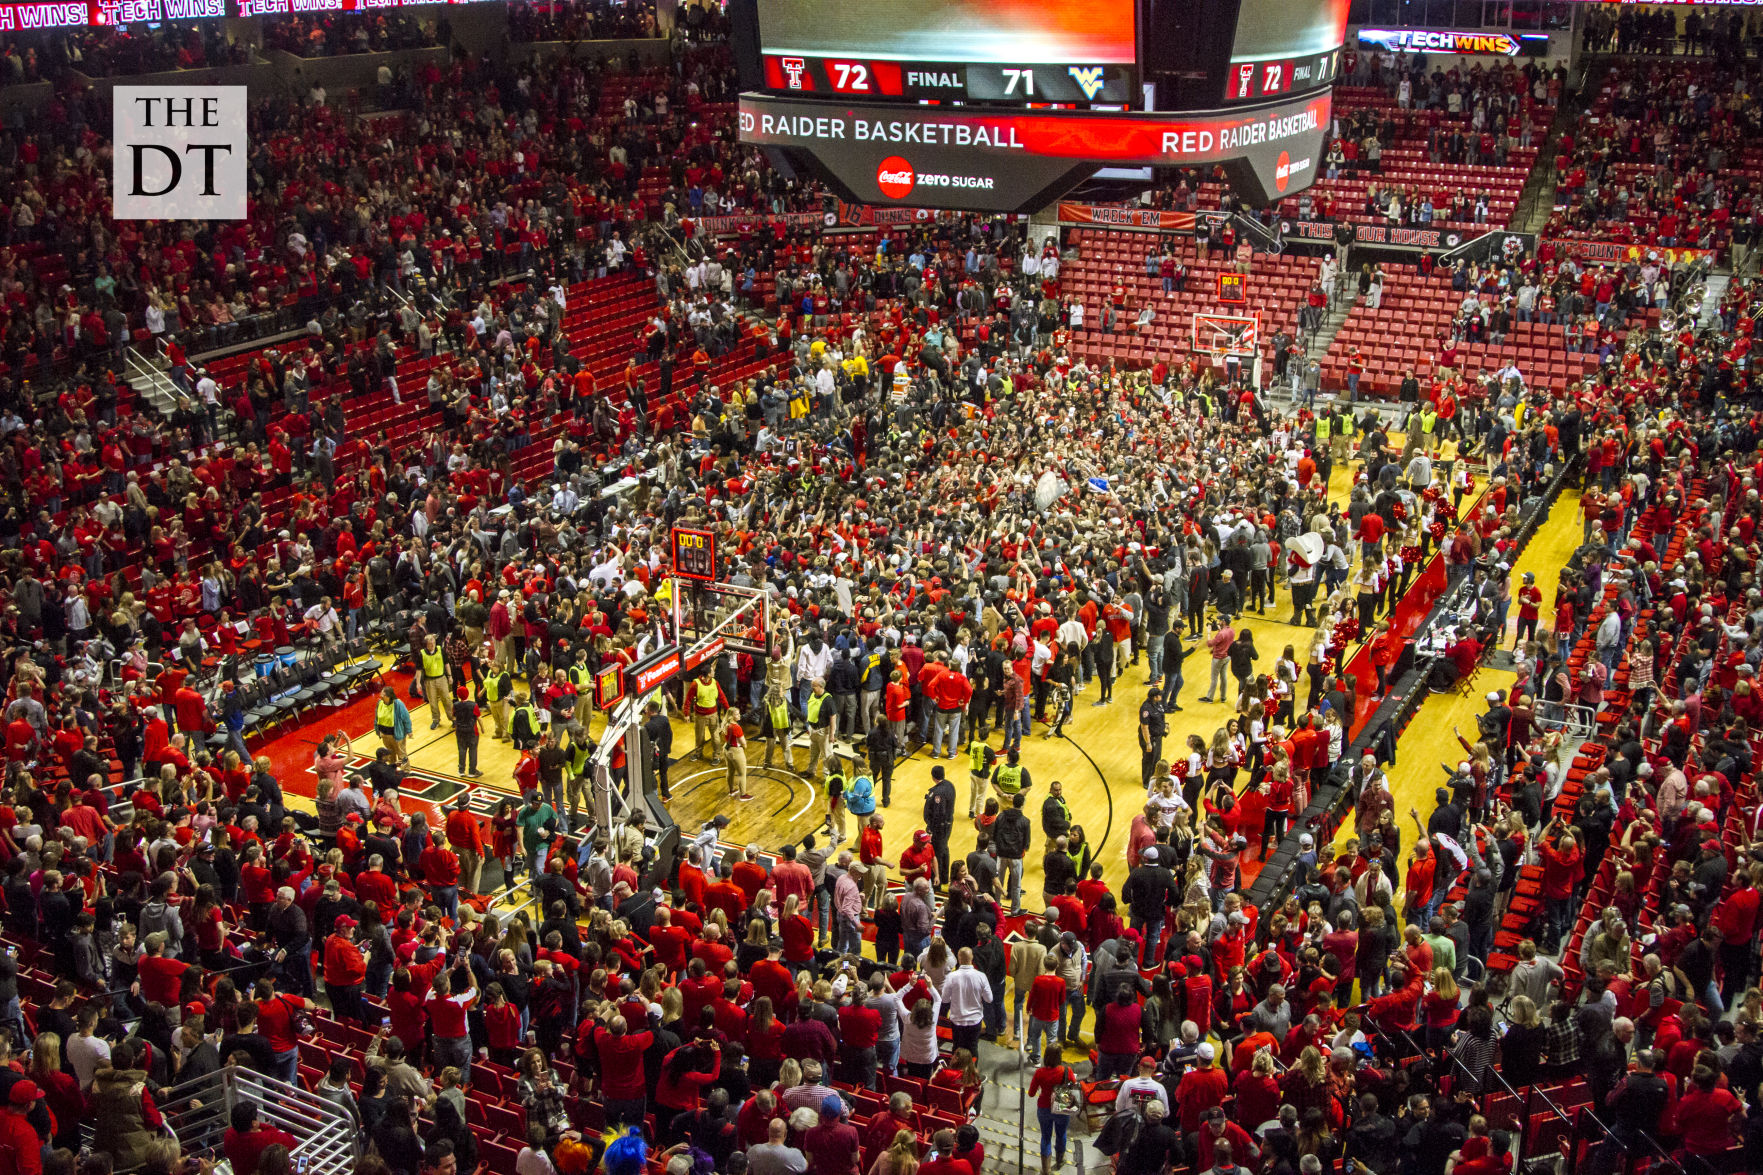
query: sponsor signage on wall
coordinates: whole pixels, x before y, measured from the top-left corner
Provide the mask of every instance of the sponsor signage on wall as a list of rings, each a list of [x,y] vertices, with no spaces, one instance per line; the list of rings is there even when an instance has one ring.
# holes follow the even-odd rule
[[[1517,56],[1522,48],[1520,39],[1512,34],[1495,31],[1467,31],[1411,28],[1397,29],[1361,28],[1358,33],[1359,44],[1381,47],[1392,52],[1409,52],[1469,55]],[[1546,42],[1547,38],[1544,34],[1540,39]]]

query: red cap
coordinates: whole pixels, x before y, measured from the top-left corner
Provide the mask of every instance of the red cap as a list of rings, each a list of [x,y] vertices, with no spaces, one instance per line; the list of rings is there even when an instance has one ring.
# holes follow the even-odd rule
[[[356,928],[360,924],[352,917],[345,914],[337,917],[334,921],[334,927],[339,928]]]
[[[42,1092],[36,1084],[30,1080],[26,1079],[17,1082],[12,1085],[9,1095],[10,1102],[15,1105],[26,1105],[42,1097]]]

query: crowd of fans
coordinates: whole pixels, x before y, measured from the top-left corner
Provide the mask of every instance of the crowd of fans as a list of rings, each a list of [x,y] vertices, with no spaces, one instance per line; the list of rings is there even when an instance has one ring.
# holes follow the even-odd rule
[[[230,39],[219,21],[164,24],[157,27],[142,25],[11,36],[0,42],[0,64],[6,85],[41,82],[70,85],[70,71],[90,77],[116,77],[244,64],[254,59],[248,44]]]
[[[384,52],[447,45],[449,38],[449,25],[445,17],[429,21],[399,10],[382,10],[367,18],[355,13],[310,16],[294,15],[265,20],[263,24],[263,43],[265,47],[285,50],[298,56],[310,58]]]
[[[1760,30],[1756,21],[1731,8],[1692,6],[1680,12],[1664,6],[1649,9],[1619,8],[1615,13],[1601,7],[1588,10],[1582,32],[1584,48],[1595,53],[1670,55],[1681,51],[1696,55],[1730,55],[1753,41]]]
[[[779,212],[810,200],[732,145],[722,110],[730,82],[715,47],[662,72],[460,62],[420,82],[413,167],[395,130],[342,120],[325,105],[265,111],[254,164],[281,201],[240,226],[113,231],[92,209],[97,162],[61,123],[16,140],[7,250],[39,246],[67,259],[66,290],[36,285],[40,252],[7,254],[9,404],[57,348],[81,368],[44,410],[3,416],[7,806],[0,807],[6,931],[42,945],[65,980],[50,1002],[16,1006],[17,962],[0,958],[0,1010],[31,1058],[0,1066],[0,1173],[72,1170],[89,1119],[96,1168],[178,1169],[154,1098],[229,1063],[310,1086],[360,1122],[365,1171],[450,1174],[479,1154],[468,1102],[492,1073],[525,1121],[521,1173],[642,1166],[637,1139],[602,1147],[587,1117],[647,1131],[670,1170],[979,1175],[978,1133],[933,1111],[980,1099],[980,1041],[1020,1042],[1031,1057],[1044,1169],[1063,1162],[1077,1079],[1122,1079],[1100,1145],[1124,1175],[1253,1165],[1313,1175],[1345,1157],[1380,1175],[1502,1170],[1514,1142],[1479,1113],[1500,1085],[1581,1074],[1609,1125],[1717,1165],[1763,1073],[1754,954],[1757,861],[1718,845],[1749,766],[1756,637],[1757,420],[1746,416],[1753,287],[1732,286],[1717,329],[1616,330],[1659,280],[1643,263],[1603,280],[1545,253],[1464,275],[1467,337],[1512,309],[1597,323],[1607,363],[1557,399],[1511,368],[1481,373],[1452,359],[1405,397],[1402,437],[1330,400],[1282,414],[1235,371],[1172,356],[1134,372],[1071,361],[1074,315],[1058,249],[1003,220],[961,217],[852,239],[805,239],[773,223],[722,250],[690,222],[727,206]],[[825,833],[728,853],[712,820],[668,877],[653,877],[640,826],[584,823],[592,673],[632,659],[667,609],[665,535],[680,521],[715,528],[733,582],[774,593],[766,654],[719,656],[671,702],[743,795],[751,737],[832,796]],[[1347,754],[1363,685],[1336,670],[1367,639],[1384,693],[1402,646],[1381,620],[1435,548],[1474,614],[1438,666],[1448,688],[1509,639],[1522,654],[1410,844],[1379,757]],[[247,643],[327,647],[379,623],[409,657],[374,707],[383,749],[364,772],[322,744],[315,818],[290,810],[268,759],[249,759],[236,690]],[[1126,832],[1126,870],[1099,858],[1034,748],[1115,691],[1137,710],[1144,796]],[[485,823],[462,801],[431,822],[398,802],[407,738],[424,715],[473,751],[485,718],[521,752],[512,798]],[[1547,819],[1561,771],[1539,714],[1600,700],[1645,609],[1655,625],[1628,658],[1627,688],[1647,693],[1571,823]],[[571,350],[563,312],[581,281],[653,268],[656,310],[630,340],[630,375],[605,387]],[[321,378],[377,392],[405,347],[464,360],[423,390],[442,422],[414,440],[352,434],[347,398],[312,399]],[[320,345],[291,358],[268,349],[225,391],[185,355],[188,333],[292,297]],[[1255,910],[1241,883],[1331,774],[1355,789],[1355,827],[1338,847],[1302,840],[1302,885],[1279,910]],[[1518,534],[1557,471],[1582,463],[1586,537],[1552,599],[1508,574]],[[189,398],[168,424],[134,411],[103,366],[137,312]],[[1543,913],[1503,1005],[1475,969],[1531,855],[1542,864]],[[1631,876],[1584,947],[1579,1003],[1549,955],[1605,855]],[[909,751],[956,761],[978,847],[950,859],[963,790],[940,761],[915,819],[891,812],[894,762]],[[223,1149],[237,1175],[285,1175],[294,1146],[241,1103]],[[300,1028],[313,1015],[378,1033],[361,1063],[301,1073]],[[1643,917],[1633,875],[1665,865],[1668,931],[1635,961]],[[552,478],[529,488],[508,463],[543,422],[562,421]],[[1166,745],[1192,656],[1214,732]],[[536,911],[498,925],[472,899],[528,873]],[[1649,544],[1699,497],[1720,522],[1672,557]],[[1418,78],[1419,104],[1482,104],[1497,82]],[[1288,598],[1307,647],[1257,648],[1254,627]],[[766,361],[753,377],[713,385],[715,361],[749,347]],[[1644,677],[1664,641],[1692,648],[1674,685]],[[1583,665],[1572,658],[1608,582],[1620,585]],[[673,730],[660,712],[649,720],[663,792]],[[678,228],[687,255],[662,262],[651,225]],[[116,820],[112,776],[145,779]],[[1344,505],[1326,494],[1337,468],[1356,482]],[[261,495],[293,489],[278,528]],[[628,474],[643,484],[612,500],[600,485]],[[1022,893],[1029,858],[1041,861],[1042,892]]]
[[[1586,450],[1596,485],[1620,491],[1578,565],[1591,584],[1623,519],[1682,501],[1696,454],[1754,447],[1700,407],[1709,342],[1642,339],[1561,404],[1532,401],[1515,375],[1450,428],[1494,480],[1486,511],[1452,528],[1442,432],[1417,403],[1403,444],[1331,407],[1282,418],[1251,389],[1185,363],[1126,373],[1069,363],[1062,326],[991,332],[1056,291],[1057,259],[1001,222],[960,220],[890,235],[877,260],[825,250],[811,272],[781,272],[772,369],[741,388],[698,388],[668,429],[669,390],[568,388],[581,437],[659,482],[640,496],[580,513],[588,485],[570,465],[532,496],[488,480],[480,435],[503,388],[463,395],[450,423],[472,448],[430,437],[409,466],[378,455],[277,539],[270,562],[182,574],[175,545],[130,594],[89,609],[93,578],[44,592],[66,554],[26,543],[14,562],[11,621],[21,641],[11,664],[9,916],[90,989],[127,993],[83,1008],[141,1017],[113,1050],[146,1046],[147,1081],[175,1081],[177,1059],[218,1030],[217,1057],[296,1077],[290,1006],[320,995],[340,1022],[391,1021],[354,1103],[377,1153],[396,1171],[471,1152],[475,1139],[445,1093],[469,1081],[474,1055],[519,1064],[519,1101],[549,1163],[573,1160],[569,1096],[597,1099],[611,1122],[655,1121],[656,1141],[721,1156],[775,1145],[850,1167],[893,1151],[894,1122],[870,1114],[863,1133],[841,1121],[856,1110],[880,1066],[962,1088],[974,1079],[966,1059],[937,1051],[939,1016],[970,1057],[983,1036],[1077,1045],[1089,1009],[1100,1076],[1144,1071],[1121,1105],[1169,1084],[1194,1151],[1151,1111],[1108,1137],[1136,1173],[1178,1154],[1215,1165],[1226,1128],[1203,1125],[1210,1087],[1235,1077],[1239,1121],[1270,1112],[1249,1091],[1255,1048],[1221,1066],[1209,1032],[1233,1047],[1265,1030],[1290,1070],[1278,1102],[1353,1080],[1380,1102],[1324,1126],[1346,1132],[1397,1108],[1407,1070],[1360,1065],[1354,1028],[1399,1052],[1429,975],[1437,995],[1487,936],[1488,897],[1513,870],[1511,819],[1485,841],[1468,823],[1549,784],[1520,715],[1551,700],[1579,610],[1557,602],[1554,633],[1537,631],[1538,599],[1520,593],[1526,676],[1494,705],[1459,777],[1430,816],[1403,891],[1409,946],[1390,940],[1401,835],[1377,761],[1342,763],[1356,685],[1329,672],[1342,620],[1373,626],[1427,548],[1442,540],[1485,619],[1451,659],[1503,638],[1508,580],[1498,562],[1550,466]],[[797,764],[791,728],[815,735],[808,765],[862,822],[853,839],[836,804],[825,836],[722,859],[713,822],[657,902],[630,829],[590,829],[577,851],[550,847],[579,821],[583,688],[595,667],[625,660],[662,612],[662,537],[676,520],[716,527],[736,581],[775,587],[780,617],[770,658],[722,657],[678,701],[740,789],[749,729]],[[264,765],[207,750],[211,709],[178,671],[105,684],[78,619],[146,665],[204,641],[180,620],[238,621],[275,642],[399,614],[434,725],[475,738],[475,688],[524,756],[516,777],[531,793],[483,827],[462,805],[434,828],[395,800],[410,711],[391,688],[378,707],[389,749],[360,780],[322,750],[318,825],[305,833]],[[1102,705],[1142,653],[1150,689],[1137,693],[1146,803],[1128,831],[1129,872],[1111,879],[1050,780],[1037,796],[1032,732],[1056,733],[1092,685]],[[1277,913],[1244,906],[1239,869],[1337,767],[1359,788],[1361,835]],[[910,842],[883,839],[894,758],[920,742],[932,755],[967,756],[968,807],[983,836],[965,861],[949,860],[957,781],[937,781]],[[667,299],[632,356],[720,345],[708,255],[661,276]],[[253,467],[204,459],[136,489],[204,485],[218,504],[183,515],[225,545]],[[459,895],[480,889],[485,858],[536,875],[541,925],[490,926]],[[1192,652],[1204,657],[1218,732],[1168,754],[1161,743]],[[559,328],[534,289],[511,302],[497,343],[549,373]],[[1283,588],[1317,637],[1263,664],[1249,627]],[[102,748],[148,776],[126,827],[108,823]],[[1059,1160],[1066,1059],[1053,1049],[1036,1078],[1050,1163]],[[1365,485],[1343,509],[1320,493],[1336,463],[1359,464]],[[1301,1113],[1289,1138],[1299,1160],[1334,1145]],[[1021,896],[1038,800],[1043,893]],[[1490,1057],[1484,993],[1472,992],[1464,1027]],[[884,969],[868,976],[852,956],[868,921]],[[1006,954],[1001,938],[1029,906],[1042,911]],[[1462,873],[1471,881],[1461,910],[1443,901]],[[915,1103],[894,1101],[886,1112],[911,1130]],[[1358,976],[1368,1008],[1338,988]],[[1252,793],[1265,823],[1240,823]]]
[[[359,292],[376,283],[404,292],[419,276],[434,294],[479,273],[494,276],[542,258],[577,275],[596,270],[612,231],[632,243],[637,222],[662,221],[664,209],[769,209],[786,185],[732,142],[732,87],[721,46],[686,51],[681,71],[581,65],[568,59],[503,66],[461,56],[445,67],[425,63],[409,85],[417,110],[390,119],[360,120],[337,113],[317,86],[305,105],[266,103],[253,109],[252,169],[261,180],[248,221],[184,226],[177,232],[102,220],[104,163],[81,141],[87,127],[108,125],[108,111],[92,92],[58,94],[39,125],[6,135],[0,277],[10,303],[2,356],[16,381],[33,366],[106,353],[132,331],[141,343],[174,337],[193,352],[303,323],[329,305],[351,313]],[[389,172],[400,135],[420,136],[422,169]],[[323,159],[354,161],[337,172]],[[649,168],[659,182],[639,188]],[[349,186],[329,188],[333,173]]]
[[[1591,109],[1599,118],[1582,120],[1562,133],[1555,150],[1556,204],[1563,207],[1552,215],[1544,231],[1551,236],[1583,236],[1653,247],[1685,247],[1724,253],[1730,246],[1748,250],[1754,233],[1755,186],[1763,174],[1754,144],[1761,120],[1754,90],[1758,69],[1745,58],[1723,57],[1721,62],[1621,61],[1612,63]]]

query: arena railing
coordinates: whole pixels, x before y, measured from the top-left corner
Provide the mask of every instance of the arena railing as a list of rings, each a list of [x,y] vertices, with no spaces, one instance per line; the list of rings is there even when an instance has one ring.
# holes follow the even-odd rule
[[[280,1080],[262,1075],[242,1066],[229,1065],[204,1076],[160,1091],[156,1100],[167,1123],[175,1133],[186,1156],[218,1148],[229,1127],[232,1107],[245,1101],[257,1104],[259,1119],[288,1132],[299,1141],[290,1153],[296,1170],[306,1175],[349,1175],[356,1163],[356,1126],[350,1115],[335,1103]]]

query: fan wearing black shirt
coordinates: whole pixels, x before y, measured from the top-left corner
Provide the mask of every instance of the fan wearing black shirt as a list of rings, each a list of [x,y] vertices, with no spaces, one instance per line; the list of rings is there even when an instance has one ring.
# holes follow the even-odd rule
[[[1183,1155],[1181,1135],[1166,1122],[1167,1112],[1162,1102],[1154,1099],[1145,1104],[1144,1121],[1130,1144],[1118,1156],[1117,1175],[1154,1175],[1180,1164]],[[1214,1143],[1215,1157],[1220,1165],[1228,1165],[1230,1161],[1228,1144]]]
[[[70,1010],[79,997],[79,988],[73,983],[63,979],[57,983],[54,997],[48,1005],[37,1009],[34,1017],[38,1033],[53,1032],[64,1042],[72,1039],[78,1032],[77,1022]],[[16,975],[16,965],[8,956],[0,966],[0,973],[9,966]]]
[[[237,1009],[238,1030],[223,1037],[220,1043],[219,1050],[223,1064],[237,1055],[242,1055],[244,1065],[267,1077],[280,1075],[273,1050],[265,1037],[255,1031],[258,1013],[255,1005],[249,1002],[242,1002]]]

